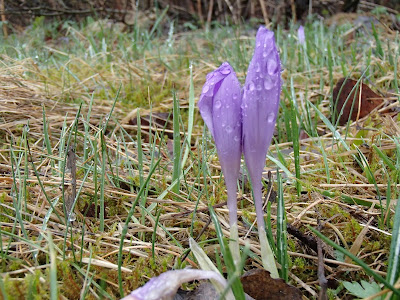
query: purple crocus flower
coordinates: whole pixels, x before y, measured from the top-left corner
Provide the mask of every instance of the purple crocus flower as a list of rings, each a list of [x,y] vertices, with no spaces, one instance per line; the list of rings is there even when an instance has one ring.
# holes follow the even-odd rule
[[[299,26],[297,34],[298,38],[298,43],[302,45],[306,44],[305,43],[305,33],[304,28],[301,24],[300,27]]]
[[[242,105],[243,126],[242,130],[243,152],[252,185],[258,225],[260,241],[262,252],[270,252],[268,260],[265,254],[263,257],[263,263],[271,268],[276,268],[272,253],[266,240],[262,204],[262,186],[261,182],[267,151],[272,138],[279,106],[279,100],[281,89],[281,68],[279,56],[275,43],[273,32],[261,26],[256,34],[256,46],[253,57],[249,66],[245,83]],[[277,271],[269,269],[272,277],[278,277]],[[269,249],[263,249],[263,244],[267,247]]]
[[[242,127],[241,118],[241,86],[232,67],[226,61],[217,69],[207,75],[206,79],[198,105],[201,114],[206,124],[214,139],[219,159],[227,188],[228,196],[228,201],[229,219],[231,230],[231,238],[237,241],[237,209],[236,186],[239,175],[242,149],[241,146]],[[237,242],[231,245],[234,259],[239,261],[239,247]]]
[[[239,261],[239,247],[237,241],[237,221],[236,184],[239,173],[241,153],[242,150],[252,184],[255,204],[263,264],[266,269],[271,272],[271,277],[279,277],[276,267],[273,254],[266,238],[262,204],[262,187],[261,180],[267,151],[272,138],[279,106],[279,97],[281,90],[281,81],[280,74],[281,68],[279,56],[275,43],[273,32],[261,26],[256,34],[256,46],[253,57],[249,66],[243,94],[240,90],[240,84],[231,66],[227,63],[222,64],[218,69],[207,75],[206,81],[198,105],[203,118],[214,138],[218,154],[228,191],[228,205],[231,230],[231,238],[237,242],[231,244],[234,260]]]
[[[178,289],[183,283],[195,280],[211,279],[216,281],[224,287],[228,286],[226,281],[218,272],[195,269],[183,269],[179,270],[173,270],[163,273],[157,277],[152,278],[143,286],[135,290],[121,300],[172,300],[176,294]]]

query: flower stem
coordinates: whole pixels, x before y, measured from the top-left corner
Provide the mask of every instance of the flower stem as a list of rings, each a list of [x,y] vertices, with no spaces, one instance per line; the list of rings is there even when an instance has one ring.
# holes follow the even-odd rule
[[[240,262],[240,252],[238,238],[238,229],[237,222],[234,223],[234,224],[230,226],[230,238],[229,247],[236,267]]]
[[[237,208],[236,185],[237,180],[231,180],[227,179],[226,182],[228,196],[227,207],[228,205],[229,214],[230,236],[229,248],[232,254],[233,259],[236,266],[240,263],[240,252],[238,238],[237,212]]]
[[[264,214],[263,210],[262,205],[261,179],[257,181],[256,180],[252,181],[253,193],[256,210],[256,214],[258,227],[260,247],[261,247],[261,252],[262,262],[265,269],[270,272],[272,278],[279,278],[279,273],[278,273],[273,253],[271,249],[268,241],[266,237],[266,233],[264,219]]]

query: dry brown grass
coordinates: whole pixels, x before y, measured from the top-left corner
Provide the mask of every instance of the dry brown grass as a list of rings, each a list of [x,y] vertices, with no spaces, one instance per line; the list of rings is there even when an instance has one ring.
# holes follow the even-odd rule
[[[98,56],[98,64],[81,57],[73,57],[58,70],[40,68],[33,59],[17,60],[3,54],[0,70],[0,138],[2,142],[0,153],[0,215],[2,235],[2,277],[10,297],[16,299],[25,297],[26,290],[33,289],[43,298],[49,298],[48,269],[48,242],[44,237],[51,233],[57,250],[60,298],[77,299],[89,283],[88,278],[93,276],[86,298],[94,299],[105,292],[115,298],[119,297],[118,280],[118,250],[126,217],[136,197],[141,171],[145,179],[155,158],[160,158],[160,163],[150,181],[150,187],[145,197],[145,206],[150,213],[137,206],[133,216],[141,222],[131,221],[123,243],[122,278],[125,293],[139,287],[151,277],[178,264],[188,246],[191,226],[194,236],[204,240],[215,238],[215,227],[210,221],[207,199],[211,200],[225,235],[229,236],[227,208],[223,204],[226,198],[216,155],[208,157],[209,177],[203,179],[202,160],[204,156],[202,142],[202,127],[195,116],[195,129],[187,171],[178,195],[168,191],[165,197],[159,197],[171,183],[171,143],[160,128],[156,129],[158,146],[154,149],[151,143],[143,141],[144,168],[140,171],[136,136],[137,126],[129,122],[136,117],[136,105],[126,100],[138,98],[144,106],[156,99],[152,112],[170,112],[172,108],[171,86],[175,86],[180,92],[182,114],[185,122],[189,81],[185,64],[176,60],[196,60],[194,75],[195,94],[199,95],[205,74],[217,66],[209,57],[195,57],[187,46],[187,57],[177,54],[164,55],[162,63],[152,50],[145,59],[128,61],[122,58],[101,64],[107,53]],[[398,198],[398,178],[393,177],[389,187],[387,176],[397,176],[396,170],[386,174],[387,168],[370,146],[374,143],[396,162],[399,149],[394,141],[400,134],[397,110],[387,114],[388,108],[398,108],[398,95],[392,94],[385,98],[387,105],[371,116],[350,125],[346,142],[352,147],[349,151],[336,141],[332,146],[332,133],[312,109],[311,117],[317,120],[317,136],[300,139],[301,183],[304,192],[298,198],[293,175],[286,181],[284,193],[288,223],[299,230],[298,236],[289,231],[290,281],[304,292],[305,298],[317,297],[318,292],[317,267],[318,255],[305,238],[316,241],[309,233],[308,224],[316,228],[319,218],[323,223],[322,233],[368,263],[378,274],[385,275],[390,241],[390,221],[393,217],[395,200],[387,208],[383,200],[385,224],[381,224],[376,186],[382,196],[387,195],[387,187]],[[287,81],[293,76],[296,99],[308,98],[313,104],[322,99],[319,110],[329,117],[329,71],[325,66],[297,72],[289,64],[283,76]],[[70,185],[68,173],[64,182],[59,163],[67,153],[59,153],[59,142],[65,142],[71,132],[75,143],[77,158],[77,188],[82,188],[75,212],[78,219],[67,229],[62,204],[61,184]],[[355,281],[368,278],[359,266],[350,260],[339,261],[331,248],[324,245],[324,268],[331,288],[336,288],[339,280]],[[249,243],[251,251],[260,255],[257,235],[248,229],[255,217],[249,185],[245,183],[237,198],[242,202],[238,213],[241,219],[239,230],[240,244]],[[395,74],[387,61],[373,56],[371,62],[377,87],[383,90],[393,82]],[[360,128],[365,128],[361,147],[377,183],[372,185],[364,171],[355,164],[352,155],[359,155],[353,144],[361,145]],[[101,188],[100,173],[107,174],[103,185],[106,213],[103,233],[99,229],[99,221],[90,203],[100,198]],[[274,158],[279,147],[291,175],[295,172],[293,142],[284,141],[271,147]],[[203,249],[214,259],[219,246],[214,242],[206,242]],[[46,114],[51,153],[46,149],[43,119],[43,108]],[[84,162],[84,140],[97,144],[97,153],[91,148]],[[334,83],[342,76],[340,66],[335,66],[332,75]],[[260,260],[248,259],[246,269],[260,267]],[[111,117],[109,116],[119,84],[122,88]],[[276,202],[272,202],[271,221],[275,228]],[[266,170],[276,174],[276,165],[268,160]],[[326,178],[323,151],[329,166],[330,182]],[[106,148],[102,153],[102,131],[107,118],[109,122],[103,136]],[[190,254],[183,265],[198,266]],[[193,42],[206,48],[209,41],[198,39]],[[76,131],[73,125],[81,103],[82,105]],[[363,70],[358,65],[353,71],[353,76],[358,77]],[[142,116],[148,115],[150,110],[148,106],[140,110]],[[67,76],[68,69],[78,77],[79,81]],[[306,113],[305,105],[299,100],[299,111]],[[86,119],[93,94],[89,124]],[[167,63],[176,65],[172,71],[165,67]],[[344,127],[338,129],[343,138],[346,132]],[[97,166],[98,178],[94,176],[93,165]],[[389,45],[396,49],[388,32]],[[321,77],[325,78],[323,87],[318,86]],[[106,160],[106,169],[102,170],[102,161]],[[185,46],[184,34],[179,43]],[[208,195],[203,194],[206,181]],[[103,290],[92,284],[104,285]],[[154,245],[155,261],[151,256]],[[157,211],[160,216],[156,227]],[[150,82],[157,86],[153,91]],[[87,133],[83,124],[89,125]],[[67,131],[62,133],[63,123]],[[87,39],[82,35],[82,44]],[[88,177],[83,176],[90,169]]]

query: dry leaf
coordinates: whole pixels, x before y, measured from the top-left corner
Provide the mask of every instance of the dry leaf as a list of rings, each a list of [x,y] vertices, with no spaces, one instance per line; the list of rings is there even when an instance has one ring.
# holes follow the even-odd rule
[[[336,85],[333,91],[333,100],[335,104],[335,118],[337,119],[343,107],[343,112],[339,119],[339,125],[345,125],[349,119],[355,121],[366,116],[374,109],[383,103],[383,98],[371,90],[366,84],[362,83],[356,88],[357,81],[350,79],[342,78]],[[361,91],[361,105],[360,102],[360,89]]]
[[[285,283],[285,281],[281,279],[274,279],[270,277],[270,273],[268,271],[260,269],[254,269],[245,273],[241,278],[241,282],[242,282],[245,293],[257,300],[279,300],[283,299],[288,300],[301,300],[302,296],[301,291],[297,288]]]

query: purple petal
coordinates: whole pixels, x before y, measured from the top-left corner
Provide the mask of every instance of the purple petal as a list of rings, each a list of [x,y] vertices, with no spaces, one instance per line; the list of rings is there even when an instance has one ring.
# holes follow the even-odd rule
[[[242,107],[243,121],[243,151],[246,163],[253,186],[253,190],[255,198],[257,214],[262,214],[262,209],[257,202],[261,201],[259,195],[261,192],[261,179],[262,173],[265,163],[265,159],[273,134],[279,106],[279,100],[281,89],[281,65],[278,52],[275,43],[273,32],[261,26],[256,34],[256,46],[253,57],[249,66],[245,84]],[[263,222],[258,224],[263,226]]]
[[[231,213],[231,226],[235,218],[236,214],[236,183],[239,175],[241,156],[241,147],[242,143],[241,138],[242,134],[241,113],[241,86],[232,67],[226,61],[216,70],[208,74],[203,89],[198,105],[201,114],[205,122],[213,136],[217,150],[219,159],[224,176],[228,191],[228,206]]]
[[[121,300],[166,300],[173,299],[178,289],[181,285],[183,283],[195,280],[213,279],[219,282],[222,286],[227,287],[227,282],[220,274],[213,271],[209,271],[194,269],[184,269],[180,270],[167,271],[156,277],[152,278],[142,287],[137,289]]]
[[[256,40],[256,48],[251,62],[249,66],[244,90],[243,101],[243,150],[247,166],[250,173],[255,173],[261,177],[261,174],[265,164],[265,157],[272,138],[279,106],[279,98],[281,90],[281,81],[280,74],[281,68],[279,56],[274,39],[274,33],[261,26],[257,33]]]
[[[305,42],[305,33],[303,25],[302,27],[301,25],[298,29],[297,36],[298,34],[298,43],[300,44],[304,44]]]

